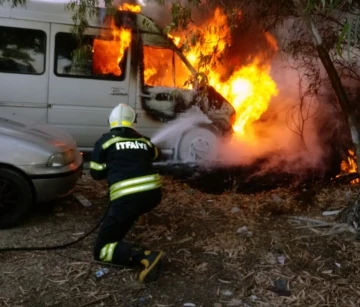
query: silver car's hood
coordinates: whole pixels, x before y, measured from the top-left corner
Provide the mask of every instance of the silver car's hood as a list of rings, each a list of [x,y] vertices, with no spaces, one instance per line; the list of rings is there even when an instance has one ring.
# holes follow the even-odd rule
[[[20,117],[14,117],[9,118],[0,116],[0,162],[9,163],[15,165],[34,164],[45,163],[49,156],[55,153],[63,152],[70,149],[76,149],[76,144],[73,138],[68,134],[56,128],[49,125],[40,123]]]
[[[0,116],[0,133],[9,135],[10,136],[32,142],[34,144],[38,143],[39,145],[52,146],[56,147],[60,150],[74,149],[76,145],[72,137],[68,134],[52,126],[27,119],[18,117],[5,118]]]

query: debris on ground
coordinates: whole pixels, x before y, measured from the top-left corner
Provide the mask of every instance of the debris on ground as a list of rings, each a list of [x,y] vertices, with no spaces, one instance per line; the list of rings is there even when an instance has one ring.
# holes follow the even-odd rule
[[[56,307],[79,306],[154,306],[158,307],[181,306],[197,307],[256,306],[272,307],[291,306],[359,306],[360,280],[360,245],[351,228],[336,215],[322,215],[324,211],[342,210],[359,192],[359,185],[321,184],[312,186],[311,199],[299,188],[296,193],[290,188],[278,188],[270,190],[258,191],[254,194],[228,191],[217,194],[206,193],[189,186],[186,181],[164,176],[164,190],[162,203],[146,217],[146,223],[139,222],[127,236],[127,240],[165,251],[163,271],[158,281],[145,285],[138,282],[139,269],[100,263],[93,259],[93,245],[96,238],[96,232],[78,243],[65,249],[44,251],[8,252],[0,253],[0,306],[52,306]],[[86,171],[75,192],[84,196],[93,206],[87,208],[74,198],[69,198],[56,204],[55,212],[50,203],[47,210],[37,209],[18,227],[0,231],[0,247],[19,246],[46,246],[64,243],[91,229],[101,218],[106,210],[108,202],[107,182],[94,182]],[[240,209],[235,215],[231,210],[235,207]],[[102,269],[100,278],[95,274]],[[61,219],[54,214],[63,214]]]
[[[332,210],[330,211],[323,211],[322,214],[324,216],[330,216],[337,215],[343,210]]]
[[[241,210],[237,207],[233,207],[231,210],[232,213],[235,214],[240,212]]]
[[[247,237],[249,238],[253,236],[253,235],[252,231],[249,231],[247,227],[248,226],[243,226],[241,227],[235,232],[239,235],[243,237]]]
[[[268,290],[269,290],[275,293],[280,296],[287,296],[287,297],[291,295],[291,293],[292,292],[288,291],[288,281],[280,278],[274,281],[274,286],[269,287]]]
[[[104,276],[104,275],[109,273],[109,269],[108,268],[105,268],[101,269],[97,271],[96,270],[96,274],[95,272],[97,278],[99,278],[103,276]]]
[[[233,295],[233,291],[229,290],[222,290],[221,293],[221,295],[228,297],[226,296],[232,296]]]
[[[89,203],[89,200],[81,194],[79,193],[73,193],[73,195],[77,201],[78,201],[85,207],[91,207],[92,205],[90,201]]]
[[[277,258],[277,260],[280,265],[284,265],[285,263],[285,259],[286,259],[284,255],[279,255]]]

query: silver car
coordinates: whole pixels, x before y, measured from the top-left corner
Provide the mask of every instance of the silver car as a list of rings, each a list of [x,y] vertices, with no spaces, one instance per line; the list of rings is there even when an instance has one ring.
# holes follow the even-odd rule
[[[69,195],[74,189],[82,173],[83,157],[79,151],[73,138],[57,128],[44,124],[17,117],[5,118],[0,115],[0,228],[6,228],[14,226],[29,210],[34,202],[45,202]]]

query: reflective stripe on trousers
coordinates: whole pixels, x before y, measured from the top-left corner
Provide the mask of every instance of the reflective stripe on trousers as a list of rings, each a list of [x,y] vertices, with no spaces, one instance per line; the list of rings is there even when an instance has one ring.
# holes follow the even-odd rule
[[[154,175],[149,175],[130,179],[121,181],[114,184],[110,186],[110,200],[112,201],[118,198],[126,195],[131,194],[142,192],[154,189],[161,187],[161,177],[157,174],[152,174]]]
[[[104,246],[101,250],[100,253],[100,257],[99,257],[101,261],[107,262],[111,262],[112,260],[115,248],[118,243],[118,242],[114,243],[109,243]]]

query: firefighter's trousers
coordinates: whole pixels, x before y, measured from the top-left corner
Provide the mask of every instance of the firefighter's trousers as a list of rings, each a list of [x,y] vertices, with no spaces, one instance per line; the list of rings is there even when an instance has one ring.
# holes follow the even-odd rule
[[[96,241],[94,249],[94,258],[97,260],[123,265],[131,265],[137,262],[134,245],[123,241],[124,238],[139,217],[155,208],[161,201],[162,195],[161,189],[157,188],[149,191],[138,193],[117,199],[111,202],[109,210],[100,228]]]

